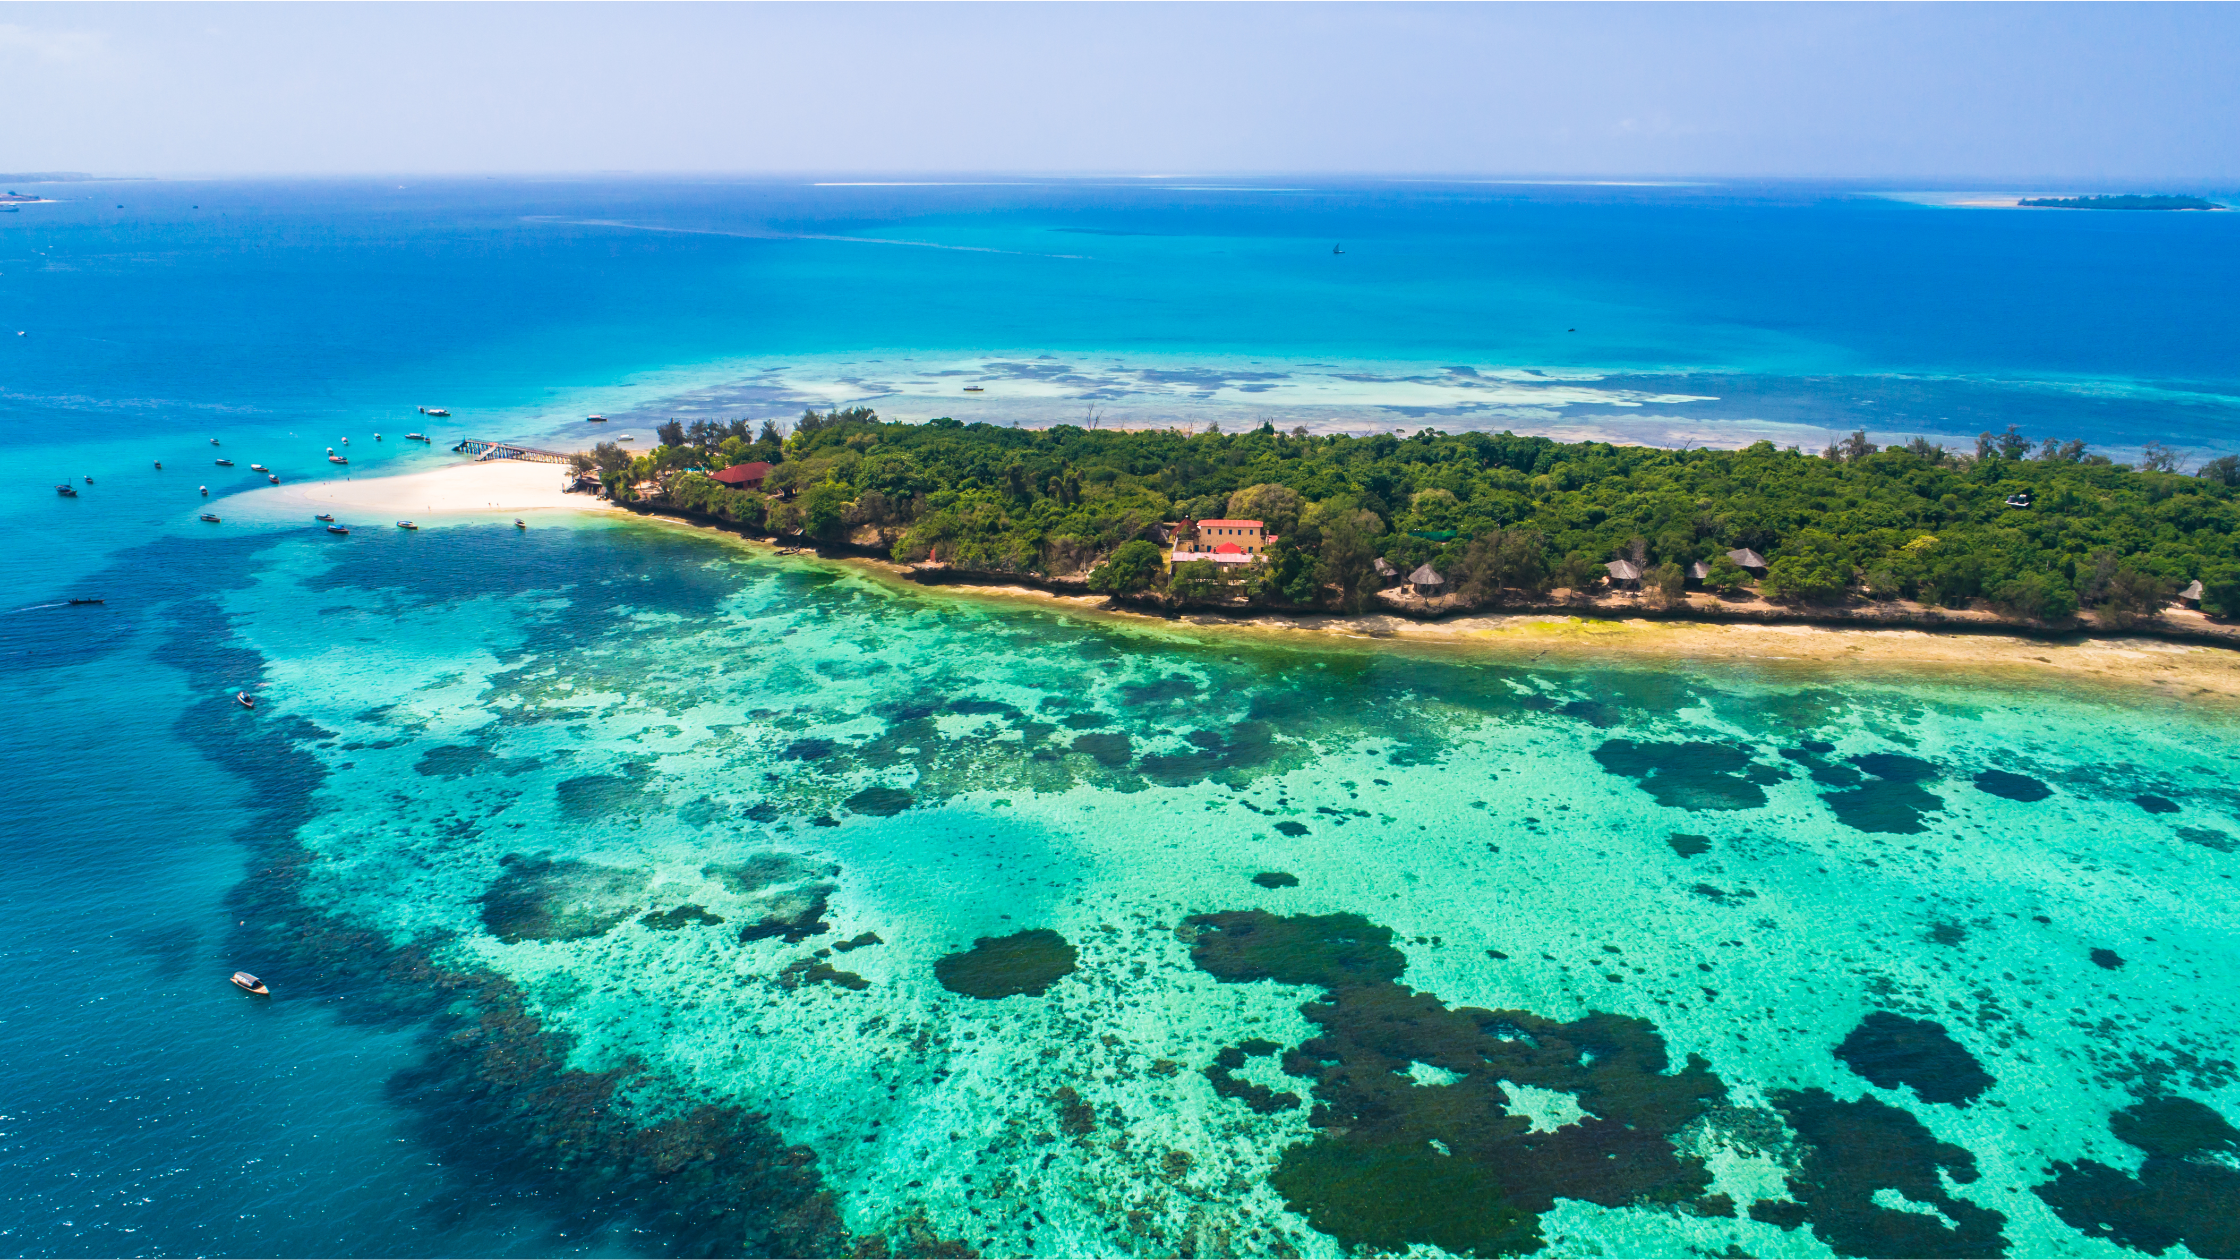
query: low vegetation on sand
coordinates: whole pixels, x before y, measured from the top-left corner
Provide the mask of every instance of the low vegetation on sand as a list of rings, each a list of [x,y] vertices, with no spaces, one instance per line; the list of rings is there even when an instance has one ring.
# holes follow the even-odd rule
[[[1801,605],[1905,598],[1950,609],[1987,604],[2004,615],[2057,624],[2089,606],[2116,627],[2154,616],[2197,580],[2201,607],[2214,616],[2240,616],[2240,457],[2225,455],[2183,473],[2178,453],[2151,443],[2137,466],[2114,463],[2074,441],[2033,443],[2012,427],[1959,452],[1918,439],[1882,450],[1859,432],[1817,454],[1761,443],[1739,450],[1671,450],[1492,433],[1312,437],[1302,429],[1095,431],[1067,424],[1036,430],[943,420],[893,424],[859,408],[806,414],[786,433],[741,421],[662,425],[660,448],[636,455],[608,443],[578,458],[615,496],[820,542],[882,546],[897,560],[1041,577],[1086,574],[1090,588],[1119,595],[1163,588],[1181,598],[1236,597],[1282,607],[1365,608],[1379,587],[1428,563],[1461,607],[1539,601],[1558,588],[1585,595],[1609,580],[1607,561],[1629,560],[1652,602],[1696,585]],[[1204,561],[1166,570],[1163,523],[1211,518],[1261,519],[1275,540],[1255,562],[1219,570]],[[709,474],[754,460],[771,464],[758,489],[731,488]],[[1728,554],[1749,551],[1766,561],[1747,573]]]

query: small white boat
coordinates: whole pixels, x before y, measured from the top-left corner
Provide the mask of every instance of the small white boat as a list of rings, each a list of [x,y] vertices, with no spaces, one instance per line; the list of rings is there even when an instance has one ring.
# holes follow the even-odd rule
[[[244,971],[237,971],[229,978],[235,986],[250,994],[269,997],[269,988],[257,977]]]
[[[984,386],[973,385],[963,387],[963,392],[984,392]]]
[[[341,465],[349,462],[346,457],[338,455],[329,455],[328,459],[330,463]]]
[[[200,493],[203,497],[207,497],[208,493],[206,486],[198,487]]]
[[[419,411],[423,414],[438,417],[447,417],[451,414],[447,409],[439,407],[422,407]]]
[[[219,439],[213,438],[209,440],[211,445],[216,446],[220,445]]]
[[[327,533],[338,535],[347,535],[350,531],[346,526],[339,524],[330,524],[325,527]]]
[[[161,470],[162,466],[161,461],[154,461],[154,466],[156,470]]]
[[[629,442],[634,440],[633,436],[628,434],[622,434],[617,440],[621,442]]]
[[[272,484],[280,484],[280,479],[275,475],[268,475],[268,481]]]
[[[264,472],[270,472],[267,467],[258,463],[253,463],[249,466],[255,471]]]
[[[373,434],[376,441],[382,441],[382,435],[377,432]]]
[[[415,531],[419,528],[414,522],[406,520],[401,520],[395,523],[399,529],[411,531]]]
[[[255,709],[255,698],[251,696],[245,691],[237,691],[236,700],[243,708]]]
[[[234,467],[234,462],[228,459],[216,459],[215,463],[217,466]]]
[[[345,437],[340,440],[346,446],[349,442],[349,438]]]
[[[319,522],[332,523],[335,518],[330,514],[323,513],[315,515],[314,519]]]
[[[204,522],[213,523],[220,523],[220,518],[216,514],[210,513],[202,513],[199,519]]]
[[[594,414],[586,417],[587,423],[606,423],[609,419],[602,415]]]
[[[432,439],[423,434],[415,433],[408,433],[405,440],[410,440],[424,442],[432,442]]]

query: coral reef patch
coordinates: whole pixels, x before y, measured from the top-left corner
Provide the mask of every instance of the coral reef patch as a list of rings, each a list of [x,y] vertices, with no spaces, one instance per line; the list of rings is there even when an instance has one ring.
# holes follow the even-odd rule
[[[1995,1257],[2005,1253],[2004,1215],[1948,1193],[1944,1179],[1965,1186],[1980,1177],[1973,1154],[1963,1148],[1939,1141],[1910,1113],[1869,1098],[1843,1103],[1822,1089],[1773,1093],[1770,1100],[1790,1125],[1806,1153],[1786,1185],[1802,1212],[1777,1202],[1753,1204],[1751,1218],[1791,1228],[1808,1220],[1815,1236],[1839,1255],[1861,1257]],[[1886,1190],[1919,1207],[1909,1211],[1876,1201]]]
[[[1284,1072],[1312,1081],[1314,1139],[1284,1150],[1270,1182],[1292,1208],[1349,1249],[1395,1252],[1426,1243],[1457,1254],[1516,1255],[1542,1246],[1539,1219],[1560,1196],[1607,1205],[1649,1204],[1711,1206],[1701,1200],[1712,1179],[1699,1159],[1681,1154],[1673,1137],[1724,1096],[1725,1087],[1697,1055],[1673,1072],[1662,1039],[1645,1020],[1598,1013],[1564,1024],[1525,1012],[1454,1008],[1395,982],[1407,965],[1388,929],[1353,914],[1283,917],[1248,911],[1193,915],[1180,927],[1196,965],[1225,982],[1267,981],[1320,987],[1324,996],[1300,1009],[1322,1031],[1282,1057]],[[1582,1119],[1542,1131],[1514,1112],[1507,1086],[1557,1092],[1575,1098]],[[1257,1110],[1275,1110],[1281,1097],[1229,1076],[1257,1046],[1250,1043],[1224,1051],[1207,1074],[1219,1092]]]
[[[1974,778],[1975,787],[1988,794],[2012,801],[2027,803],[2044,800],[2052,794],[2051,789],[2044,783],[2032,777],[1996,769],[1979,772]]]
[[[1245,1067],[1248,1057],[1274,1056],[1281,1048],[1276,1042],[1254,1038],[1220,1051],[1204,1072],[1217,1095],[1242,1102],[1256,1114],[1269,1114],[1295,1108],[1302,1102],[1298,1095],[1290,1091],[1275,1091],[1266,1086],[1236,1078],[1234,1072]]]
[[[889,817],[907,810],[914,803],[912,794],[904,790],[883,786],[872,786],[861,790],[846,798],[844,803],[850,811],[876,817]]]
[[[1943,810],[1944,800],[1920,785],[1935,779],[1942,773],[1933,763],[1900,754],[1863,754],[1850,759],[1851,765],[1871,777],[1848,789],[1823,793],[1823,798],[1841,823],[1856,830],[1873,833],[1914,834],[1927,829],[1922,815]]]
[[[1633,779],[1662,805],[1692,811],[1732,811],[1762,808],[1768,800],[1762,786],[1788,777],[1785,772],[1754,762],[1750,749],[1736,744],[1704,742],[1640,742],[1612,738],[1593,751],[1593,758],[1608,773]]]
[[[1943,1025],[1882,1011],[1870,1012],[1836,1049],[1834,1054],[1860,1076],[1885,1090],[1909,1085],[1924,1102],[1966,1105],[1995,1082],[1970,1052],[1949,1036]]]
[[[1001,938],[978,937],[970,950],[949,954],[937,960],[934,968],[937,981],[950,991],[984,1000],[1020,995],[1040,996],[1056,981],[1076,970],[1077,949],[1052,929],[1029,929]]]
[[[642,909],[647,877],[644,872],[571,859],[546,859],[507,853],[500,861],[502,872],[480,898],[482,922],[492,935],[505,942],[577,940],[602,935]]]
[[[710,864],[702,868],[701,875],[726,891],[749,898],[757,918],[740,930],[741,943],[776,937],[795,944],[832,929],[824,918],[835,887],[828,879],[839,871],[835,865],[788,853],[767,851],[733,864]]]
[[[649,912],[641,917],[639,922],[650,929],[657,931],[675,931],[691,925],[715,926],[725,922],[722,916],[709,912],[697,904],[687,903],[667,911]]]
[[[1259,873],[1253,876],[1251,882],[1263,888],[1271,890],[1288,887],[1296,887],[1300,882],[1297,876],[1285,872],[1270,871]]]
[[[2146,1100],[2116,1113],[2109,1122],[2114,1137],[2146,1153],[2135,1176],[2089,1159],[2053,1164],[2054,1179],[2033,1188],[2064,1222],[2088,1235],[2159,1256],[2180,1243],[2196,1256],[2240,1256],[2240,1133],[2220,1113],[2192,1099],[2169,1097]]]
[[[1706,836],[1682,833],[1670,833],[1667,843],[1674,853],[1682,858],[1689,858],[1710,851],[1712,841]]]

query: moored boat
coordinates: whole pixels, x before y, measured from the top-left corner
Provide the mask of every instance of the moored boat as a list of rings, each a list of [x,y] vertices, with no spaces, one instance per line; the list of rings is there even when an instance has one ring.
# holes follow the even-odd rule
[[[252,470],[262,472],[269,472],[268,468],[260,463],[252,463],[250,466]]]
[[[68,602],[72,606],[81,605],[97,605],[106,603],[103,598],[71,598]]]
[[[90,475],[85,475],[83,479],[86,484],[93,484],[94,480]]]
[[[268,475],[268,481],[272,484],[276,485],[280,483],[280,479],[275,475]]]
[[[407,433],[406,440],[425,442],[432,442],[431,438],[423,434],[417,433]]]
[[[419,409],[422,414],[438,417],[448,417],[450,414],[447,409],[439,407],[422,407]]]
[[[255,698],[244,691],[237,691],[236,698],[237,702],[244,708],[255,709]]]
[[[526,529],[525,521],[519,518],[516,518],[513,523],[517,529]]]
[[[154,466],[156,470],[162,470],[162,464],[160,460],[158,461],[154,461]]]
[[[55,488],[58,494],[63,497],[78,497],[78,492],[76,488],[66,483],[59,483]]]
[[[602,415],[596,414],[586,417],[586,422],[591,423],[606,423],[608,418]]]
[[[213,513],[202,513],[199,518],[201,521],[211,523],[220,523],[220,517]]]
[[[963,387],[963,392],[984,392],[984,386],[972,385]]]
[[[326,526],[326,532],[339,535],[347,535],[350,531],[346,526],[339,524],[330,524]]]
[[[229,978],[235,986],[250,994],[269,997],[269,988],[257,977],[244,971],[237,971]]]
[[[328,459],[330,463],[339,465],[349,463],[347,457],[336,455],[329,455]]]
[[[323,513],[315,515],[315,520],[321,522],[330,523],[336,520],[332,514]]]
[[[407,520],[401,520],[396,522],[397,527],[402,530],[415,531],[419,528],[414,522]]]
[[[216,466],[221,466],[230,467],[234,466],[234,462],[228,459],[220,458],[215,461]]]

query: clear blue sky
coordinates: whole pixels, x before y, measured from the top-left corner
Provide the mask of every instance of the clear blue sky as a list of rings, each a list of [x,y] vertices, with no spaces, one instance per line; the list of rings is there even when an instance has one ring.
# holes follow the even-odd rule
[[[0,171],[63,169],[113,173],[1017,171],[1118,173],[1287,172],[1837,176],[1905,180],[2234,180],[2240,169],[2240,4],[1344,5],[186,4],[0,4]]]

